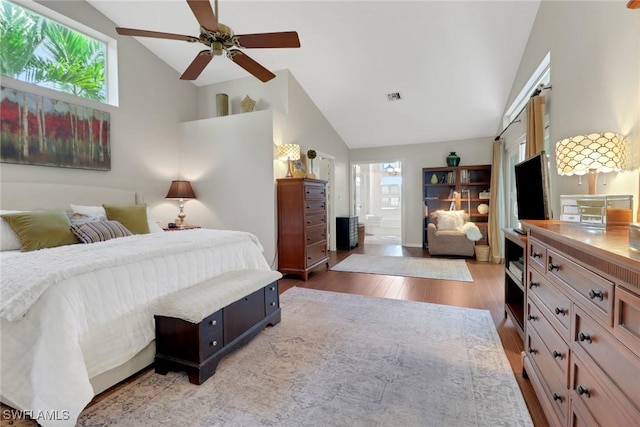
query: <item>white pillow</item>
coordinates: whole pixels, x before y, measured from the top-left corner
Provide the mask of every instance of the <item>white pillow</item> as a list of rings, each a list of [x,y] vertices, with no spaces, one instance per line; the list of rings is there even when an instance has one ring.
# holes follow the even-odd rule
[[[102,216],[106,217],[106,212],[103,206],[95,206],[77,205],[71,204],[71,208],[73,212],[88,215],[92,217],[97,217]],[[164,230],[157,224],[156,220],[153,216],[150,209],[147,207],[146,211],[147,213],[147,220],[149,228],[149,233],[163,232]]]
[[[18,236],[7,222],[3,218],[0,222],[0,251],[4,251],[19,250],[22,248],[22,244]],[[0,210],[0,215],[5,214],[19,213],[24,211],[6,210]]]
[[[464,211],[448,211],[440,210],[436,211],[437,219],[437,230],[459,230],[464,224],[463,216]]]

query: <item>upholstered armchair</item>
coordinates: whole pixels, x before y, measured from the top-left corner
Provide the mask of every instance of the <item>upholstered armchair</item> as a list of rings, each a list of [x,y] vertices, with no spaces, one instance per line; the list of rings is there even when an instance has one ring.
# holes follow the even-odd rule
[[[434,211],[430,217],[430,222],[427,228],[428,250],[431,255],[445,255],[468,256],[474,256],[474,248],[476,241],[482,238],[482,234],[476,225],[469,221],[469,215],[463,211]]]

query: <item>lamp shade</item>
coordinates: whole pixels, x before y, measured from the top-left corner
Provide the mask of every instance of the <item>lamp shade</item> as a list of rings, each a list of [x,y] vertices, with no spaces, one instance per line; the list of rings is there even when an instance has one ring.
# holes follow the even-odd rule
[[[281,160],[300,160],[300,148],[298,144],[283,144],[278,147],[278,158]]]
[[[166,196],[167,199],[195,199],[196,196],[189,181],[181,180],[174,180],[171,184],[170,188]]]
[[[611,132],[575,136],[556,142],[556,159],[557,171],[559,175],[582,175],[592,172],[604,173],[624,171],[628,155],[627,150],[627,139],[622,135]]]

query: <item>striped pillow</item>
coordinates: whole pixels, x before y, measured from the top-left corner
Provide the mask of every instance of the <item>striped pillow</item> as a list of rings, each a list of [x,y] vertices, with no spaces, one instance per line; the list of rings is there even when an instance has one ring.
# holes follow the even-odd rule
[[[130,236],[133,234],[118,221],[94,221],[80,224],[71,225],[71,231],[79,238],[82,243],[92,243],[109,240],[109,239]]]

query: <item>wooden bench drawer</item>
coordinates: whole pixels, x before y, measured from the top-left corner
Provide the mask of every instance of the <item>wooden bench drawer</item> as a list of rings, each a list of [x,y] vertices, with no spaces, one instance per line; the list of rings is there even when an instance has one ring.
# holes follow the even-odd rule
[[[535,330],[544,343],[546,348],[557,366],[563,374],[564,378],[565,386],[569,387],[569,346],[561,337],[551,324],[536,305],[537,302],[532,304],[533,298],[528,301],[527,308],[528,313],[527,316],[528,326]]]
[[[546,247],[540,242],[533,238],[528,238],[528,258],[529,266],[535,268],[543,274],[546,274]]]
[[[547,266],[549,273],[546,277],[553,278],[560,284],[566,287],[570,293],[574,296],[575,302],[578,303],[593,314],[597,318],[605,324],[612,326],[613,314],[613,301],[614,297],[613,288],[613,283],[606,279],[588,270],[580,265],[549,249],[547,252]]]
[[[568,343],[570,335],[571,310],[572,304],[568,297],[558,290],[556,286],[542,276],[537,270],[529,269],[527,278],[529,295],[534,295],[541,302],[540,307],[546,309],[549,315],[549,320],[556,328]]]
[[[574,352],[584,353],[586,361],[590,359],[596,365],[633,405],[640,410],[640,379],[637,374],[640,370],[640,358],[623,345],[610,333],[587,313],[576,306],[575,316]]]
[[[266,314],[268,315],[276,311],[279,307],[279,297],[278,282],[276,281],[265,287],[265,300]]]

